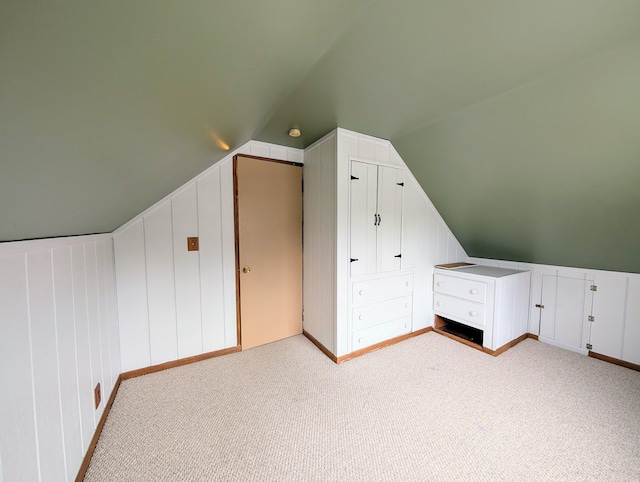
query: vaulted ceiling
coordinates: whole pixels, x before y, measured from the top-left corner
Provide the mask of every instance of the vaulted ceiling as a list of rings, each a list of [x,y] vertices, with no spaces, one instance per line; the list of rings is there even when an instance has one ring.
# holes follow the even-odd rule
[[[0,241],[112,231],[250,138],[303,148],[337,126],[391,140],[469,255],[640,273],[637,243],[640,235],[640,2],[636,0],[447,1],[443,0],[324,0],[224,1],[210,0],[28,1],[3,0],[0,4]],[[285,134],[292,125],[301,128],[304,136],[294,141]]]

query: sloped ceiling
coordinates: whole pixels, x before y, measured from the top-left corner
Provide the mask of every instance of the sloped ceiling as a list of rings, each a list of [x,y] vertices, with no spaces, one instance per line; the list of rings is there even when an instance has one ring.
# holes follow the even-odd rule
[[[250,138],[304,148],[337,125],[391,140],[470,255],[551,264],[640,272],[636,243],[640,236],[640,4],[637,0],[442,1],[432,0],[393,2],[387,0],[163,1],[159,0],[90,2],[76,0],[64,2],[0,2],[0,241],[111,231]],[[296,141],[285,134],[292,125],[304,130]]]

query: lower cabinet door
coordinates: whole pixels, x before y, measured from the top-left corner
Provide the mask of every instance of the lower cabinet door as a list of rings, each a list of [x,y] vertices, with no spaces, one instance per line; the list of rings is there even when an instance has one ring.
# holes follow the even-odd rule
[[[401,318],[360,330],[354,331],[352,337],[352,350],[356,351],[386,340],[400,336],[411,332],[411,316]]]

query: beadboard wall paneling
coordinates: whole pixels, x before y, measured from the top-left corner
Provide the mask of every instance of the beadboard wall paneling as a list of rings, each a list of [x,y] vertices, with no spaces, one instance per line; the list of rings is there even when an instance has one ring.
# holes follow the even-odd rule
[[[235,154],[244,154],[302,163],[304,151],[255,141],[250,141],[118,229],[114,233],[116,276],[120,325],[120,347],[122,371],[129,371],[183,358],[237,346],[236,313],[236,287],[232,161]],[[199,237],[199,251],[187,251],[187,237]]]
[[[187,185],[184,189],[172,196],[171,202],[172,208],[172,217],[176,303],[177,334],[178,346],[178,358],[183,358],[203,353],[202,338],[202,320],[200,290],[200,266],[199,251],[187,251],[187,237],[198,237],[198,211],[197,184],[194,182]],[[150,324],[155,323],[150,318]]]
[[[640,274],[533,264],[471,257],[470,261],[480,264],[532,271],[532,285],[529,318],[529,333],[540,335],[540,340],[585,354],[587,353],[586,343],[590,343],[594,352],[632,363],[640,364],[640,292]],[[541,309],[536,304],[544,304],[545,315],[553,316],[546,311],[555,309],[559,304],[558,297],[571,297],[560,300],[564,306],[574,306],[584,312],[577,315],[583,317],[570,327],[564,325],[540,330]],[[582,282],[584,289],[562,289],[552,286],[553,293],[549,296],[543,288],[544,279],[548,281],[557,280],[556,285],[567,285],[576,286]],[[594,321],[590,322],[585,318],[590,315],[594,316]],[[597,286],[597,291],[590,291],[591,284]],[[578,340],[568,344],[565,340],[569,339]],[[556,324],[562,324],[564,320],[558,319]]]
[[[0,244],[0,384],[7,388],[0,399],[0,426],[1,480],[74,480],[120,371],[115,312],[115,285],[111,234]],[[93,389],[98,382],[101,386],[102,400],[98,409],[94,408]]]
[[[151,350],[150,325],[148,303],[148,295],[144,224],[142,219],[138,219],[133,223],[129,224],[125,229],[114,235],[114,244],[119,328],[121,363],[121,368],[123,372],[151,365]],[[152,324],[159,324],[158,320],[154,319]]]
[[[303,170],[304,193],[303,254],[303,329],[333,353],[336,353],[336,295],[335,230],[336,210],[335,206],[336,188],[336,149],[337,135],[335,130],[304,151],[305,164]]]

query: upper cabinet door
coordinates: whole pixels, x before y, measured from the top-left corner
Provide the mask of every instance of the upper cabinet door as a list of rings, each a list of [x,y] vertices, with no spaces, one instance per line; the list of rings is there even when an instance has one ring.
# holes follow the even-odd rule
[[[352,160],[351,164],[350,199],[350,276],[355,276],[401,270],[402,201],[403,189],[403,169],[379,166]]]
[[[402,204],[403,200],[403,170],[389,167],[378,166],[378,198],[377,255],[377,268],[378,272],[396,271],[401,269]]]
[[[351,165],[350,198],[350,258],[351,276],[355,276],[375,273],[377,268],[376,261],[377,193],[377,166],[371,164],[353,161]]]

